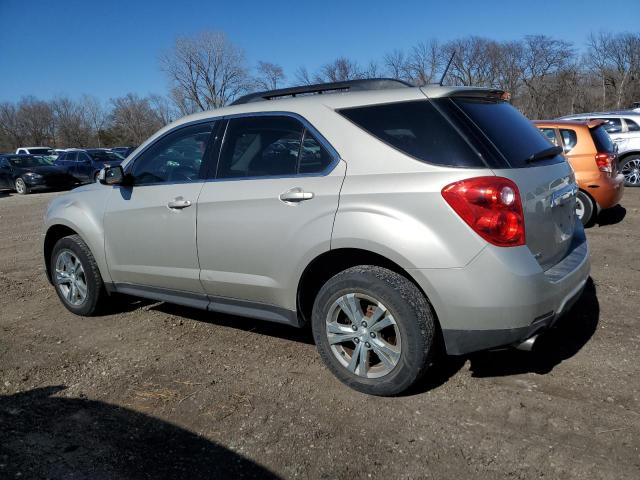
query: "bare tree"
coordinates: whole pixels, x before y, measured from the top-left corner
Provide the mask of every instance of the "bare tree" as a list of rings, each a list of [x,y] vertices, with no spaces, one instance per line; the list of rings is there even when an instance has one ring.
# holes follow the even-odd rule
[[[319,82],[336,82],[364,78],[365,74],[356,61],[354,61],[345,57],[339,57],[331,62],[324,64],[316,75],[315,79]]]
[[[68,97],[58,97],[51,101],[50,105],[53,112],[56,142],[56,146],[63,147],[87,147],[91,145],[93,139],[91,122],[87,113],[82,104]]]
[[[174,120],[174,109],[171,104],[169,99],[167,97],[155,94],[151,94],[148,98],[150,106],[152,110],[155,114],[159,123],[162,125],[166,125],[170,123]]]
[[[23,145],[24,133],[21,126],[16,105],[10,102],[2,102],[0,105],[0,130],[5,138],[8,146],[8,148],[14,149]]]
[[[24,140],[34,145],[46,145],[54,142],[53,121],[53,114],[50,106],[46,101],[39,100],[32,96],[22,98],[18,103],[17,108],[17,113],[20,127],[24,135]]]
[[[172,98],[181,100],[183,104],[190,103],[202,111],[222,107],[247,90],[251,83],[246,65],[243,51],[228,40],[224,33],[205,31],[193,37],[181,37],[176,40],[173,48],[162,56],[160,60],[161,67],[167,75],[172,85]]]
[[[100,133],[104,126],[107,120],[107,114],[101,102],[96,98],[86,94],[81,97],[81,107],[85,117],[91,125],[92,132],[97,146],[102,148]]]
[[[422,42],[413,47],[408,58],[408,77],[409,81],[417,85],[425,85],[436,81],[443,63],[441,49],[441,47],[437,40],[432,39],[427,42]]]
[[[298,67],[295,73],[295,78],[297,83],[301,85],[310,85],[314,83],[311,75],[306,67]]]
[[[135,145],[139,145],[163,125],[158,116],[151,106],[150,102],[148,98],[141,98],[134,94],[129,93],[125,96],[111,100],[113,109],[110,116],[111,127],[114,137],[126,144]]]
[[[388,75],[392,78],[402,80],[411,81],[412,77],[410,71],[410,63],[404,51],[399,49],[396,49],[384,55],[383,60]]]
[[[274,90],[282,86],[285,80],[286,76],[282,67],[274,63],[259,61],[257,68],[257,75],[255,79],[256,86],[260,89],[265,90]]]

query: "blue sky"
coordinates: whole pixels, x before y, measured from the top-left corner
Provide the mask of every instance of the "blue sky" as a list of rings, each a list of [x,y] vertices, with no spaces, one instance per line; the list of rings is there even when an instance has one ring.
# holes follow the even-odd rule
[[[527,34],[543,33],[574,42],[581,49],[589,31],[637,31],[640,23],[640,1],[632,0],[616,4],[609,9],[603,0],[467,1],[342,1],[229,1],[159,0],[153,1],[123,0],[0,0],[0,100],[14,100],[30,94],[47,99],[57,95],[78,96],[86,92],[103,100],[133,92],[142,95],[167,92],[167,80],[158,67],[158,56],[171,46],[176,36],[193,34],[206,29],[225,31],[232,41],[244,49],[249,63],[265,60],[281,64],[291,79],[296,68],[303,65],[312,70],[338,56],[348,56],[364,64],[396,48],[406,48],[433,37],[444,40],[472,34],[500,40],[519,38]]]

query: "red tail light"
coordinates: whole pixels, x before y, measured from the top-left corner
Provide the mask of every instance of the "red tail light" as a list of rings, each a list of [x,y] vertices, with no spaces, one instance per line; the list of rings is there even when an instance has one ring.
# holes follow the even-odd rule
[[[524,218],[521,200],[518,188],[515,183],[506,178],[487,176],[468,179],[453,183],[443,188],[441,193],[444,199],[465,222],[480,236],[494,245],[507,247],[525,245],[525,231]]]
[[[595,160],[599,170],[606,173],[611,174],[613,170],[612,168],[613,156],[606,153],[597,153],[595,156]]]

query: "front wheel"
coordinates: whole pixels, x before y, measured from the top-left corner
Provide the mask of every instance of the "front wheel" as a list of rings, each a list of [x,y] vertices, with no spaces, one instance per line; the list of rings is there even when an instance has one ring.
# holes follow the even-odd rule
[[[51,277],[57,293],[64,306],[73,313],[84,316],[94,315],[99,309],[106,295],[101,275],[91,251],[84,241],[77,235],[71,235],[60,239],[54,246],[50,260]]]
[[[593,219],[594,213],[596,209],[595,205],[593,201],[585,192],[579,191],[576,198],[576,215],[580,220],[584,226],[590,225]]]
[[[15,190],[18,194],[23,195],[30,193],[30,190],[25,181],[20,177],[16,179],[15,184]]]
[[[620,165],[620,171],[623,175],[625,180],[625,186],[634,187],[640,186],[640,155],[634,155],[624,159]]]
[[[313,335],[322,360],[335,376],[345,384],[363,393],[384,396],[398,394],[412,386],[427,370],[435,348],[435,317],[425,296],[411,281],[399,274],[381,267],[364,265],[348,269],[332,277],[321,289],[314,303],[312,318]]]

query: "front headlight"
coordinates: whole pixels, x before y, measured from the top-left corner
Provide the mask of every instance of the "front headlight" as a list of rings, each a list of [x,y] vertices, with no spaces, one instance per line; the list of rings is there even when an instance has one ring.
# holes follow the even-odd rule
[[[28,179],[28,180],[39,181],[37,180],[42,180],[43,177],[40,174],[32,172],[28,172],[24,174],[24,177]]]

